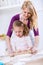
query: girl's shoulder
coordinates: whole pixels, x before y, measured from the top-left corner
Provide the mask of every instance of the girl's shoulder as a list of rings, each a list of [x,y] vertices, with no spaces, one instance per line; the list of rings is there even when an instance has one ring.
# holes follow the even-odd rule
[[[23,37],[26,39],[30,39],[30,35],[29,34],[26,36]]]

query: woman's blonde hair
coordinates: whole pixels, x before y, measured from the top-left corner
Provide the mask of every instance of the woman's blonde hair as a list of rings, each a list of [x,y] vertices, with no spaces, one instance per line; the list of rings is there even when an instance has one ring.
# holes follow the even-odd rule
[[[32,3],[30,2],[32,1],[24,1],[23,6],[22,4],[22,9],[28,8],[30,11],[29,11],[31,15],[31,17],[29,18],[31,22],[30,23],[30,28],[33,28],[31,27],[36,26],[36,24],[37,14],[35,9]]]
[[[29,34],[29,28],[26,26],[28,25],[26,25],[22,22],[18,20],[14,21],[13,25],[13,29],[15,25],[16,28],[16,26],[19,27],[23,27],[23,35],[26,36]]]

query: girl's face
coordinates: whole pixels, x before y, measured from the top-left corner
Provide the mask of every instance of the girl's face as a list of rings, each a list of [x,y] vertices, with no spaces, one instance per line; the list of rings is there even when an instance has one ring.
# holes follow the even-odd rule
[[[14,31],[16,35],[16,36],[21,37],[23,36],[23,27],[19,26],[21,27],[16,26],[14,27]]]
[[[28,8],[24,8],[26,9],[23,9],[22,13],[23,11],[23,14],[24,18],[27,19],[31,16],[31,14]]]

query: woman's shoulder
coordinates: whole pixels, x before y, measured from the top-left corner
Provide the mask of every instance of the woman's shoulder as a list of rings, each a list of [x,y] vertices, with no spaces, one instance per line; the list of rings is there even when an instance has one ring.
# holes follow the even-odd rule
[[[19,19],[20,15],[21,14],[17,14],[13,16],[12,19],[16,19],[14,18]]]
[[[12,25],[15,20],[19,20],[20,18],[20,14],[18,14],[14,15],[11,19],[10,25],[11,24]]]

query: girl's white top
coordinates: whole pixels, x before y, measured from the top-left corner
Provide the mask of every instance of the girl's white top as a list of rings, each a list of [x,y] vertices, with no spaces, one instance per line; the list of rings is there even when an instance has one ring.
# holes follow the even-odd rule
[[[15,33],[13,33],[11,39],[11,44],[13,48],[14,51],[19,50],[17,51],[22,50],[26,50],[30,48],[31,46],[32,48],[32,43],[30,38],[28,34],[28,36],[24,36],[20,37],[16,36]]]

